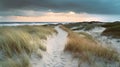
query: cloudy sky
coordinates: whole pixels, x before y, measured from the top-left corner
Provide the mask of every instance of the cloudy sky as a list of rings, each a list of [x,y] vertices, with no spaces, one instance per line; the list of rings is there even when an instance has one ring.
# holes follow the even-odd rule
[[[17,22],[15,21],[22,22],[71,22],[88,21],[120,21],[120,0],[0,0],[0,22]]]

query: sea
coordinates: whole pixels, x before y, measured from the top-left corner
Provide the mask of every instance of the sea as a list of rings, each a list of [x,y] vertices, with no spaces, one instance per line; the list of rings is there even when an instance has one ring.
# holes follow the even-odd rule
[[[0,22],[0,26],[18,26],[31,25],[42,25],[55,24],[65,24],[65,22]],[[66,23],[67,23],[67,22],[66,21]]]

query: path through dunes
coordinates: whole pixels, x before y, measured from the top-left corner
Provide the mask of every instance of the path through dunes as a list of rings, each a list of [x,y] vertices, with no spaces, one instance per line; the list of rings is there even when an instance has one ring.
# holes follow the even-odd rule
[[[47,46],[47,51],[45,52],[43,52],[43,57],[44,58],[40,59],[37,57],[33,56],[31,62],[32,62],[32,66],[35,67],[77,67],[78,63],[79,62],[75,59],[72,59],[72,55],[70,53],[66,53],[66,51],[64,54],[64,50],[63,52],[67,39],[67,33],[61,29],[57,26],[55,29],[59,32],[58,33],[56,36],[49,38],[48,38],[46,46]]]

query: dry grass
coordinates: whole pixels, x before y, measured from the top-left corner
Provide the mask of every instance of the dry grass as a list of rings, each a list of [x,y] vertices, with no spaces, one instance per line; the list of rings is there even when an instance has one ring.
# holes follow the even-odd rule
[[[44,27],[44,26],[17,26],[17,27],[0,27],[0,52],[2,52],[3,56],[1,57],[0,55],[0,59],[2,59],[5,60],[5,62],[8,66],[2,66],[2,67],[8,67],[9,66],[9,67],[29,67],[29,66],[19,66],[21,64],[21,65],[24,65],[24,63],[23,63],[24,61],[22,62],[22,61],[19,62],[20,63],[19,65],[18,62],[16,62],[16,60],[13,59],[14,58],[14,56],[19,56],[19,55],[23,55],[26,54],[27,56],[30,56],[32,53],[37,53],[38,54],[38,50],[43,50],[43,51],[46,51],[46,46],[45,46],[45,43],[43,43],[47,39],[47,36],[51,35],[56,32],[54,28],[51,27],[48,27],[48,26],[47,27]],[[24,57],[21,57],[20,59],[19,57],[16,57],[19,58],[19,60],[23,59],[23,60],[25,60],[25,63],[30,63],[28,61],[26,61],[26,57],[24,58]],[[5,60],[5,58],[9,58],[9,59]],[[0,63],[0,66],[4,64]],[[39,51],[39,55],[41,55]],[[4,59],[2,57],[4,57]],[[0,60],[1,61],[1,60]]]
[[[22,56],[17,56],[13,58],[6,58],[5,60],[1,61],[0,62],[0,67],[31,67],[31,64],[30,64],[28,56],[24,56],[26,55]]]
[[[73,32],[67,28],[66,28],[63,26],[61,26],[62,29],[68,32],[68,41],[65,47],[65,51],[70,51],[75,54],[77,55],[75,56],[81,57],[83,61],[88,61],[89,63],[90,59],[91,58],[89,58],[91,54],[97,57],[99,57],[105,59],[109,61],[119,61],[120,59],[118,53],[110,47],[108,48],[109,47],[104,47],[100,45],[97,41],[93,40],[90,35],[88,35],[81,33],[83,34],[79,33],[80,34]]]

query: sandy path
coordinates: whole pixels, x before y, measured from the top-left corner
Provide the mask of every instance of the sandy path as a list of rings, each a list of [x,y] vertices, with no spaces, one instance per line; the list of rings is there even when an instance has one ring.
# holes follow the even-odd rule
[[[67,53],[65,53],[63,52],[65,44],[66,44],[67,38],[67,33],[58,27],[54,28],[58,31],[58,34],[57,35],[53,37],[48,39],[47,42],[47,52],[43,53],[43,57],[44,58],[40,59],[34,56],[33,58],[32,56],[32,63],[33,67],[77,67],[78,63],[77,65],[78,62],[74,59],[73,61],[71,54]]]

